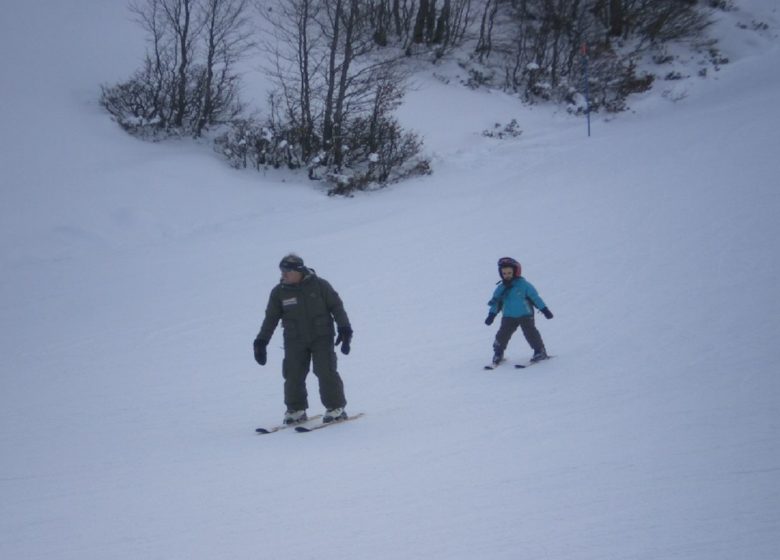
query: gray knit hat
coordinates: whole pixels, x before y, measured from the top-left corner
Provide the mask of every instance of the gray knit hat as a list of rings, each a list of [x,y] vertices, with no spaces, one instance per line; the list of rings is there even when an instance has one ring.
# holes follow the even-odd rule
[[[297,255],[291,253],[282,259],[279,264],[279,268],[284,271],[296,271],[301,272],[305,271],[305,268],[303,259]]]

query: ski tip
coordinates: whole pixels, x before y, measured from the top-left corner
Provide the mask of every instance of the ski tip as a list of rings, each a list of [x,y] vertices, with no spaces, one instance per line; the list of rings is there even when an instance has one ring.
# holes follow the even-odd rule
[[[514,367],[518,369],[522,369],[526,368],[526,365],[522,364],[515,364],[515,366]]]

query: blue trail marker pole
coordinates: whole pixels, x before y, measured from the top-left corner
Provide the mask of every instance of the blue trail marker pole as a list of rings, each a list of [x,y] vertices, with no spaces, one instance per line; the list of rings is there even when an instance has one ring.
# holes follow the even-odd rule
[[[588,47],[586,42],[583,42],[581,49],[583,64],[583,74],[584,78],[586,106],[587,128],[588,137],[592,136],[591,135],[590,111],[589,90],[589,81],[588,58]]]

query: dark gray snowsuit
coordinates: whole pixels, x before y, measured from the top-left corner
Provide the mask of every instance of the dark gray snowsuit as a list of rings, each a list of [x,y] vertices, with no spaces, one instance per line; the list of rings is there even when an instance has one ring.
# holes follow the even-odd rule
[[[334,348],[334,320],[339,329],[351,329],[349,320],[340,297],[333,287],[325,280],[317,276],[313,270],[307,269],[300,284],[279,284],[273,288],[270,294],[263,322],[257,338],[269,342],[279,322],[282,321],[285,355],[283,363],[284,399],[288,410],[306,410],[308,406],[306,383],[310,362],[318,379],[321,402],[327,410],[346,407],[343,382],[337,370],[337,358]]]

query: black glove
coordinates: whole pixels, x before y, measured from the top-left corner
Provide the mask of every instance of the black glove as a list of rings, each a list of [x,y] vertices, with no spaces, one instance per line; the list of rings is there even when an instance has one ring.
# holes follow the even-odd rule
[[[266,364],[267,360],[267,353],[266,349],[268,342],[260,338],[256,338],[253,343],[254,353],[254,357],[257,363],[262,366]]]
[[[540,310],[541,312],[548,320],[553,318],[553,313],[548,309],[550,308],[545,307],[545,308]]]
[[[350,345],[353,334],[351,327],[338,327],[338,335],[336,339],[335,344],[337,347],[341,343],[341,351],[344,355],[348,355],[351,349]]]
[[[493,323],[496,316],[496,314],[491,312],[484,321],[486,325],[490,325]]]

